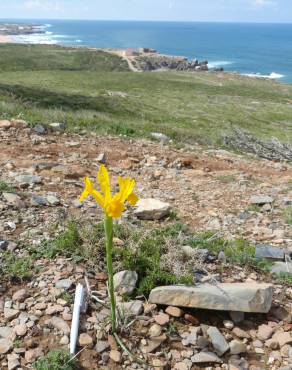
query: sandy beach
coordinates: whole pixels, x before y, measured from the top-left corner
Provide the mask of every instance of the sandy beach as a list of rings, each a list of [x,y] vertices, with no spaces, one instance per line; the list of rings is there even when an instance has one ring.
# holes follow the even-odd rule
[[[7,43],[12,42],[12,38],[9,36],[4,35],[0,35],[0,44],[3,43]]]

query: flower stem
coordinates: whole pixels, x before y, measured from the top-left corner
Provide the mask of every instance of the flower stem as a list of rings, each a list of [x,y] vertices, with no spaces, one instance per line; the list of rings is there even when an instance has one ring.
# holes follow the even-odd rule
[[[108,288],[110,297],[111,313],[111,320],[112,330],[114,334],[116,331],[116,304],[114,292],[113,275],[112,253],[113,245],[113,221],[111,217],[105,216],[104,221],[104,225],[106,237],[106,255],[108,275]]]

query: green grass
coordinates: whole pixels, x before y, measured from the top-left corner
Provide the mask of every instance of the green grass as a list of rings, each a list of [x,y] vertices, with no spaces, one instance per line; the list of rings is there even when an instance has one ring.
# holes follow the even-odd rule
[[[9,184],[3,181],[0,181],[0,193],[2,192],[11,193],[15,192],[15,189]]]
[[[285,221],[287,224],[292,225],[292,206],[290,206],[286,208],[285,209],[283,213]]]
[[[12,279],[22,280],[30,278],[32,276],[34,268],[34,259],[30,256],[20,258],[16,256],[13,252],[8,251],[0,254],[0,263],[2,267],[2,273],[3,271],[2,277],[6,276],[7,278]]]
[[[259,259],[255,257],[255,246],[249,242],[243,239],[225,240],[224,238],[218,237],[214,233],[210,232],[206,232],[196,235],[189,239],[189,244],[194,248],[200,248],[207,249],[215,255],[217,256],[220,251],[224,251],[228,262],[232,262],[243,266],[243,265],[252,267],[263,270],[267,272],[270,266],[269,262]]]
[[[276,276],[277,281],[281,284],[285,284],[290,286],[291,285],[292,287],[292,274],[290,273],[281,273]]]
[[[78,366],[76,360],[72,360],[70,355],[68,352],[59,350],[54,350],[56,351],[51,351],[44,357],[40,359],[34,364],[33,368],[36,370],[77,370]]]
[[[124,241],[124,247],[114,247],[114,268],[116,272],[127,269],[136,271],[139,277],[137,289],[135,293],[147,295],[155,286],[171,284],[193,284],[193,270],[196,260],[192,261],[182,253],[182,247],[188,245],[194,248],[206,249],[216,257],[220,251],[224,251],[229,262],[268,272],[270,267],[269,263],[264,260],[260,260],[255,257],[255,247],[245,240],[237,239],[228,241],[217,236],[211,232],[196,234],[191,233],[184,225],[176,221],[169,220],[165,225],[143,225],[139,223],[131,223],[115,224],[114,229],[114,236]],[[3,267],[3,275],[11,279],[27,279],[37,270],[33,267],[37,259],[44,258],[53,260],[59,256],[70,258],[76,263],[82,262],[86,264],[88,269],[99,272],[105,268],[105,255],[103,223],[94,224],[71,220],[66,226],[65,230],[51,240],[47,240],[36,246],[25,245],[18,247],[26,250],[27,255],[21,258],[16,257],[13,252],[4,252],[0,261]],[[72,301],[71,295],[66,294],[62,297],[71,305]]]
[[[217,176],[216,179],[221,182],[224,183],[231,183],[236,181],[236,177],[233,175],[219,175],[221,176]]]
[[[291,103],[292,97],[292,86],[262,80],[230,75],[222,77],[214,73],[193,73],[173,72],[139,73],[128,72],[124,61],[119,57],[103,52],[52,46],[0,45],[0,118],[21,117],[33,125],[39,122],[46,124],[52,122],[65,122],[71,130],[85,129],[103,134],[109,134],[139,137],[148,137],[150,132],[157,131],[164,133],[179,143],[199,141],[203,143],[221,145],[221,135],[232,131],[232,127],[236,126],[267,139],[274,136],[284,141],[292,139]],[[118,91],[126,93],[128,97],[110,96],[111,91]]]

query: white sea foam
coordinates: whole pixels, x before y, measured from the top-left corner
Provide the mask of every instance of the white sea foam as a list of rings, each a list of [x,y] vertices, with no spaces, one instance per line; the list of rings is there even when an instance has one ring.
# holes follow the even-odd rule
[[[59,39],[63,39],[67,36],[61,35],[54,35],[51,33],[40,33],[36,34],[24,35],[19,35],[15,37],[15,42],[21,43],[34,44],[46,44],[50,45],[60,43]]]
[[[208,64],[209,68],[217,68],[222,67],[224,66],[233,64],[233,62],[229,61],[212,61],[210,62],[209,60]]]
[[[258,78],[276,79],[280,79],[286,76],[278,73],[273,72],[268,75],[266,75],[258,73],[254,73],[242,74],[249,77]]]

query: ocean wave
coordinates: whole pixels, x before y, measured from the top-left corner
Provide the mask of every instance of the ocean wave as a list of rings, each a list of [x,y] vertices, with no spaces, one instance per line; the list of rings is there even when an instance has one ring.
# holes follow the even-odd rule
[[[54,35],[50,33],[49,34],[45,33],[37,33],[39,34],[21,35],[15,36],[15,42],[19,43],[28,44],[45,44],[50,45],[57,44],[62,41],[58,39],[63,39],[67,36],[61,35]]]
[[[215,68],[222,67],[224,66],[233,64],[233,62],[229,61],[210,61],[212,62],[208,62],[209,69],[210,68]]]
[[[268,75],[266,75],[258,73],[254,73],[242,74],[249,77],[258,78],[276,79],[280,79],[285,77],[285,75],[273,72]]]

